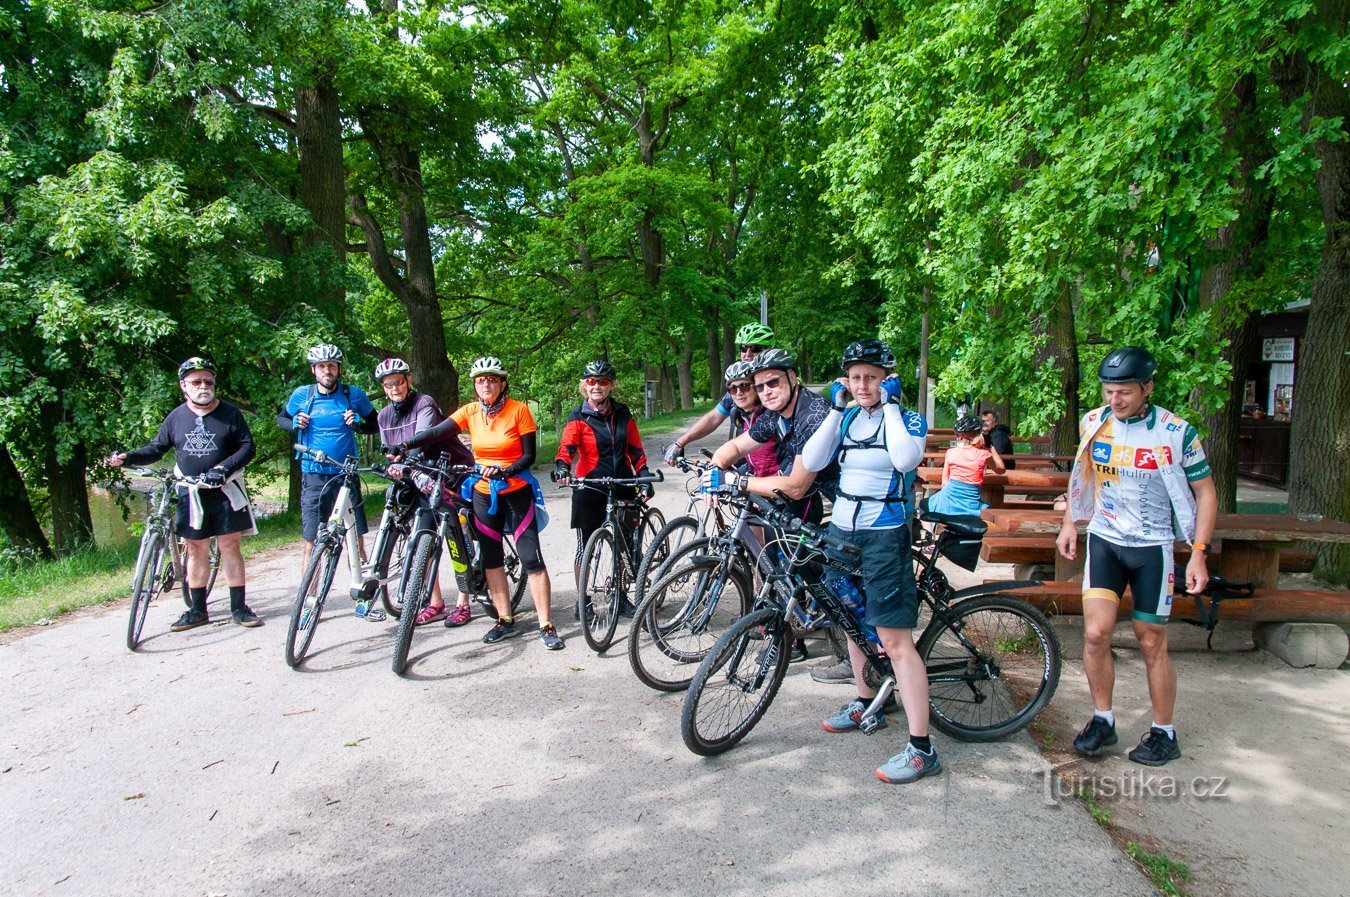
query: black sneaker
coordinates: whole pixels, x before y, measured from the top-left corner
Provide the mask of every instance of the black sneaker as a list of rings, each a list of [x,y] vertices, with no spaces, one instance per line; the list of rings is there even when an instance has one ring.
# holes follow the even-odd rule
[[[209,624],[209,618],[206,612],[191,610],[186,610],[170,628],[171,632],[179,632],[188,630]]]
[[[789,653],[789,663],[797,663],[806,660],[809,656],[804,639],[799,638],[794,640]]]
[[[493,643],[514,637],[519,634],[514,621],[503,621],[499,619],[495,624],[483,637],[483,643]]]
[[[620,603],[618,613],[620,617],[626,618],[630,619],[634,617],[636,610],[636,606],[626,597],[622,597]]]
[[[1128,753],[1128,757],[1131,761],[1149,766],[1161,766],[1170,761],[1181,757],[1178,741],[1163,730],[1155,727],[1151,727],[1143,737],[1139,745]]]
[[[1094,715],[1090,721],[1074,740],[1073,746],[1077,752],[1086,756],[1098,756],[1104,747],[1116,744],[1118,740],[1115,729],[1114,724],[1108,722],[1102,717]]]
[[[545,647],[549,650],[560,650],[564,648],[565,644],[564,640],[557,634],[556,628],[553,624],[549,624],[540,629],[539,636]]]
[[[239,609],[231,611],[232,621],[236,624],[250,628],[262,626],[264,622],[245,605]]]

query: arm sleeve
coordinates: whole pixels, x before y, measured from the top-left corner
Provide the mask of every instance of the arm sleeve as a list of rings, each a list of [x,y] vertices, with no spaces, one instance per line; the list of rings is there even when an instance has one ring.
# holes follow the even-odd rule
[[[885,429],[885,440],[889,457],[894,468],[903,473],[917,468],[923,460],[923,450],[918,439],[913,438],[910,431],[904,424],[899,406],[892,404],[886,404],[883,409],[883,425]]]
[[[277,425],[286,432],[294,432],[294,420],[293,415],[289,414],[289,404],[282,407],[276,419]]]
[[[841,427],[842,413],[832,408],[820,425],[806,442],[801,452],[801,460],[806,469],[814,473],[823,470],[833,461],[841,439]]]
[[[503,475],[507,477],[516,476],[533,466],[537,453],[537,432],[530,432],[519,435],[523,455],[515,462],[503,469]]]
[[[256,456],[256,448],[250,430],[242,412],[236,410],[237,420],[236,431],[237,447],[235,451],[213,466],[223,470],[227,476],[241,469]]]
[[[152,463],[161,459],[168,450],[173,447],[171,423],[172,414],[165,418],[152,441],[144,446],[126,453],[125,463],[140,465]]]
[[[409,448],[414,448],[424,446],[443,438],[457,436],[461,431],[459,424],[452,418],[448,418],[440,423],[418,432],[408,441]]]

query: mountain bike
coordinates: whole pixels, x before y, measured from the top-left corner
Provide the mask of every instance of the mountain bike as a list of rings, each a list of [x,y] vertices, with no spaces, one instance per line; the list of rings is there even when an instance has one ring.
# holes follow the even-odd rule
[[[700,489],[700,478],[703,470],[710,466],[708,462],[680,457],[674,465],[690,476],[685,485],[688,496],[684,512],[668,521],[651,539],[645,541],[634,584],[632,602],[639,605],[645,596],[646,589],[669,569],[669,558],[686,544],[707,535],[710,520],[717,522],[712,513],[713,504],[705,501]]]
[[[311,456],[318,464],[337,466],[341,471],[332,478],[341,482],[329,519],[317,535],[299,583],[287,631],[284,659],[292,669],[303,663],[322,617],[324,606],[345,549],[350,573],[349,594],[353,601],[365,604],[365,618],[375,622],[385,618],[371,607],[376,597],[396,615],[398,611],[389,595],[396,590],[411,529],[412,505],[394,500],[386,503],[370,557],[363,560],[354,507],[362,501],[360,473],[374,473],[389,479],[385,465],[360,466],[357,458],[337,460],[318,450],[297,444],[294,450]]]
[[[934,542],[917,547],[915,561],[923,564],[917,582],[919,599],[931,609],[931,618],[915,645],[928,671],[932,723],[944,733],[966,741],[990,741],[1022,729],[1047,705],[1057,687],[1061,666],[1059,641],[1046,617],[1030,605],[999,590],[1039,584],[1025,581],[989,583],[955,591],[935,565],[947,546],[979,540],[985,530],[982,520],[924,513],[922,518],[939,526]],[[897,682],[881,646],[865,636],[858,608],[849,606],[826,581],[826,567],[835,575],[854,575],[861,560],[856,548],[819,527],[791,519],[783,510],[765,507],[760,513],[796,533],[771,557],[776,568],[757,595],[754,611],[734,623],[706,656],[693,679],[681,713],[681,734],[689,750],[708,757],[729,750],[749,733],[771,705],[787,670],[793,610],[804,610],[814,626],[839,625],[862,650],[867,664],[882,681],[876,696],[863,712],[861,728],[868,735],[881,727],[880,711]]]
[[[399,676],[405,672],[417,615],[430,603],[438,576],[442,547],[448,548],[458,584],[496,617],[496,611],[492,603],[482,562],[481,546],[474,535],[472,501],[461,498],[458,488],[463,479],[478,468],[448,464],[448,455],[442,454],[434,465],[415,460],[404,461],[407,467],[428,477],[431,490],[426,505],[418,509],[413,526],[413,538],[407,554],[400,590],[401,613],[395,639],[392,669]],[[515,614],[525,590],[528,578],[511,537],[503,533],[502,542],[511,613]]]
[[[658,470],[654,475],[629,478],[604,477],[592,478],[569,478],[566,487],[602,491],[606,494],[605,521],[589,538],[583,549],[579,571],[578,614],[586,642],[597,653],[604,651],[612,644],[620,614],[629,603],[629,588],[636,580],[643,553],[643,546],[666,525],[660,511],[638,498],[624,500],[616,499],[616,489],[664,481],[664,475]]]
[[[131,587],[131,603],[126,642],[129,651],[137,650],[150,602],[156,597],[168,593],[178,582],[185,605],[191,607],[186,565],[186,540],[173,536],[173,509],[178,502],[176,484],[202,484],[201,478],[182,476],[169,469],[128,466],[124,469],[158,481],[149,499],[145,528],[141,539]],[[209,542],[209,576],[205,591],[209,595],[219,572],[220,554],[216,541],[213,537]]]
[[[694,539],[675,549],[660,569],[666,572],[650,585],[636,611],[627,647],[630,664],[639,680],[655,690],[676,691],[686,689],[707,652],[736,619],[751,610],[755,594],[755,582],[764,548],[760,534],[773,529],[758,513],[758,506],[743,495],[704,495],[710,503],[713,535]],[[723,511],[728,508],[735,511],[735,518],[724,520]],[[759,577],[772,569],[759,569]]]

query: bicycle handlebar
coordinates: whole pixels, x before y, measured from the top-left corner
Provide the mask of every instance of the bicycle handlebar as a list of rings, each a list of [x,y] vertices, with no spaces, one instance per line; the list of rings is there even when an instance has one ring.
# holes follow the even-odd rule
[[[607,486],[633,486],[653,483],[664,482],[664,473],[658,470],[648,476],[627,478],[609,477],[588,478],[576,477],[569,477],[569,482],[559,485],[573,488]]]
[[[151,468],[134,465],[123,465],[122,469],[131,471],[141,476],[161,480],[167,484],[179,482],[194,485],[208,485],[202,477],[176,474],[172,468]]]

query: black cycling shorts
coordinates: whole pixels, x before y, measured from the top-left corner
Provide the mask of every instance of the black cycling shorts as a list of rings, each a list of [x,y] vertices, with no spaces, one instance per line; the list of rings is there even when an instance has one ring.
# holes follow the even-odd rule
[[[524,570],[528,573],[546,572],[546,568],[541,552],[535,513],[533,488],[525,487],[511,492],[498,494],[496,513],[489,513],[491,497],[477,491],[473,492],[474,510],[474,525],[478,531],[484,570],[503,568],[505,559],[502,539],[504,534],[511,535]]]
[[[229,500],[220,489],[200,489],[199,494],[203,515],[201,528],[190,527],[190,501],[185,490],[180,490],[175,515],[175,532],[177,536],[191,540],[201,540],[250,530],[254,524],[250,509],[246,507],[237,511],[232,508]]]
[[[1173,544],[1137,547],[1122,546],[1090,532],[1087,537],[1087,553],[1083,579],[1083,598],[1099,598],[1120,601],[1127,587],[1131,592],[1133,604],[1132,619],[1143,622],[1165,624],[1170,616],[1175,580]]]

